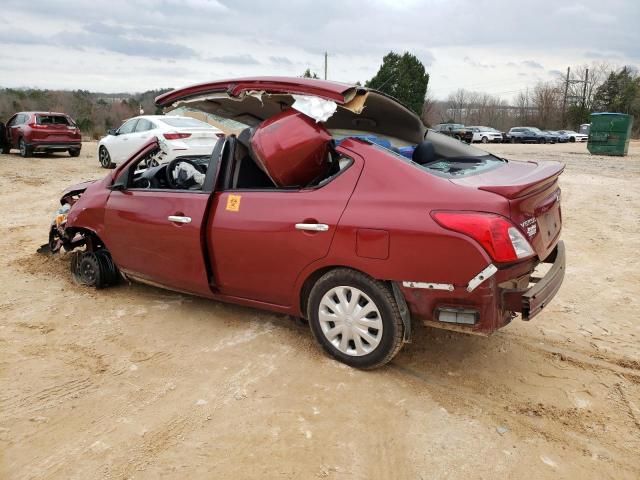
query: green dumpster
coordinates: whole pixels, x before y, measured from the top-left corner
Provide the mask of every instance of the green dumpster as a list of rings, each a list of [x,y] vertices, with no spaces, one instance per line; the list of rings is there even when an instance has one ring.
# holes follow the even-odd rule
[[[633,116],[620,113],[593,113],[590,118],[591,120],[591,126],[589,134],[587,147],[590,153],[601,155],[608,155],[623,156],[627,155],[633,121]]]

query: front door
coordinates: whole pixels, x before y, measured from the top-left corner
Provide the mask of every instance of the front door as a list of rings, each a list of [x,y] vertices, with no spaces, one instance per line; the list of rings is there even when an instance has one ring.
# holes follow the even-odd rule
[[[133,276],[174,289],[205,296],[211,296],[201,234],[210,193],[195,191],[150,190],[146,189],[129,189],[122,191],[113,191],[109,197],[105,213],[105,242],[119,268]]]
[[[282,190],[228,190],[216,193],[212,207],[214,213],[209,220],[208,231],[208,248],[212,254],[215,283],[221,294],[286,306],[295,301],[293,288],[298,276],[306,266],[327,255],[340,218],[354,189],[362,167],[360,163],[354,163],[329,183],[320,188],[294,191]]]
[[[138,118],[134,118],[127,121],[118,129],[118,133],[108,147],[112,160],[117,163],[120,163],[128,159],[137,149],[132,144],[132,139],[133,133],[138,122]]]

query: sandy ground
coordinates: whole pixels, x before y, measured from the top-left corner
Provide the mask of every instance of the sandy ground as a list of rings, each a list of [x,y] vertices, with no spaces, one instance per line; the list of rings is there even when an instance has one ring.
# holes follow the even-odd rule
[[[601,478],[640,479],[640,265],[640,144],[635,143],[628,158],[592,157],[583,145],[497,145],[489,149],[516,159],[558,159],[568,165],[561,179],[568,263],[566,281],[552,305],[530,323],[518,320],[488,339],[422,328],[389,366],[373,372],[356,371],[329,359],[315,345],[307,328],[286,317],[213,302],[138,285],[96,291],[71,283],[67,259],[41,257],[34,252],[46,239],[48,226],[62,189],[69,184],[104,175],[95,158],[95,144],[86,144],[78,160],[60,154],[23,160],[16,154],[0,156],[0,253],[0,479],[172,479],[219,478],[352,479]]]

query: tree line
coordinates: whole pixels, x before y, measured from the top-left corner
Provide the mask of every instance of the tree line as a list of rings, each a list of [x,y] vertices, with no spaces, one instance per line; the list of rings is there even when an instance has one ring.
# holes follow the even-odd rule
[[[141,110],[147,114],[162,113],[156,111],[154,100],[156,96],[171,89],[152,90],[137,94],[109,94],[90,92],[86,90],[65,91],[57,90],[23,89],[14,89],[6,88],[0,90],[0,121],[5,122],[16,112],[25,111],[52,111],[66,113],[74,119],[84,135],[97,140],[110,129],[119,127],[125,119],[139,115]]]
[[[575,78],[586,79],[567,83],[565,78],[559,78],[554,81],[540,82],[531,88],[518,92],[511,103],[497,96],[485,93],[460,89],[450,94],[445,101],[434,101],[427,97],[422,113],[425,123],[432,125],[439,123],[461,123],[467,125],[478,125],[491,126],[504,131],[514,126],[532,126],[544,129],[577,129],[581,123],[589,123],[591,112],[612,112],[632,114],[636,120],[633,131],[635,136],[640,135],[640,75],[634,67],[611,68],[607,63],[595,63],[589,66],[583,66],[572,68]]]

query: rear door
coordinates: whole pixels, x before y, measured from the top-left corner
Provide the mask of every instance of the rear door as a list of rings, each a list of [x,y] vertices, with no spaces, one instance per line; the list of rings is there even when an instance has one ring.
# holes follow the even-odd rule
[[[130,149],[129,154],[131,154],[140,149],[151,137],[152,133],[151,131],[156,128],[155,124],[149,120],[144,118],[140,118],[137,123],[133,132],[127,136],[129,137],[128,149]]]
[[[305,267],[327,255],[340,218],[354,189],[362,167],[361,160],[357,160],[341,174],[322,187],[308,190],[228,190],[216,193],[208,226],[208,249],[213,262],[215,284],[222,294],[255,300],[278,305],[291,305],[294,285],[298,276]]]

